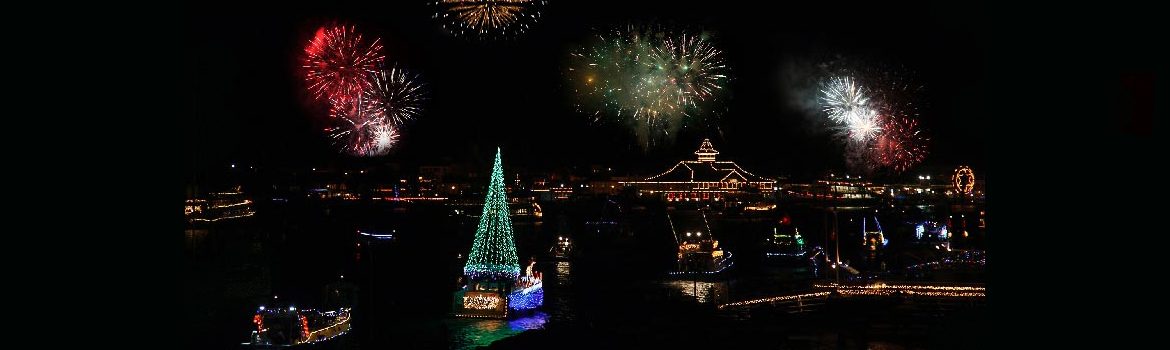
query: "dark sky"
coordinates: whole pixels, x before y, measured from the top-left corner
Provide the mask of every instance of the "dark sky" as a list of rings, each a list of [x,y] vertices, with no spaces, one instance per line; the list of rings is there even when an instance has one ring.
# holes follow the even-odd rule
[[[960,164],[983,166],[985,118],[991,112],[987,100],[985,37],[977,25],[985,10],[976,5],[891,5],[884,1],[853,5],[840,2],[784,2],[772,8],[755,1],[713,1],[686,3],[671,1],[550,1],[537,25],[516,40],[475,41],[446,34],[425,1],[386,1],[244,7],[234,4],[195,3],[190,18],[188,80],[195,91],[189,102],[194,112],[185,122],[188,170],[199,172],[236,162],[278,169],[333,165],[364,165],[393,162],[407,166],[461,162],[485,165],[497,145],[503,146],[506,166],[539,170],[568,165],[609,164],[632,176],[656,173],[680,158],[691,158],[701,138],[710,137],[721,154],[764,176],[794,175],[801,178],[844,167],[841,144],[830,137],[817,118],[787,102],[794,92],[786,82],[786,68],[841,57],[862,66],[890,67],[923,86],[919,119],[933,140],[923,167],[946,172]],[[649,23],[699,28],[714,33],[729,62],[732,77],[717,128],[689,128],[678,134],[673,145],[645,151],[623,125],[599,125],[573,110],[564,75],[567,52],[584,42],[593,30],[629,23]],[[319,130],[322,113],[311,108],[296,70],[301,49],[318,26],[337,21],[356,25],[361,33],[382,38],[387,58],[421,74],[430,87],[430,101],[422,116],[406,127],[395,152],[372,160],[338,155]]]

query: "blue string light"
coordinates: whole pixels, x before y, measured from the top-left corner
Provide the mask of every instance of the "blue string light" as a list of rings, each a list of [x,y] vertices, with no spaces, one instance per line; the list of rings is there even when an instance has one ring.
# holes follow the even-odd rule
[[[541,306],[543,303],[543,292],[542,283],[538,282],[538,283],[525,289],[513,291],[508,297],[509,309],[516,311],[521,311],[534,309]]]

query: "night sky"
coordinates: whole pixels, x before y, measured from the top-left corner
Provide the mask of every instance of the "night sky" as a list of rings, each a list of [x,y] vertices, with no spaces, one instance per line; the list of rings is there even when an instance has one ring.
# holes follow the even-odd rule
[[[775,7],[757,7],[758,2],[718,1],[686,4],[668,1],[550,1],[536,26],[514,40],[479,41],[449,35],[433,17],[433,8],[424,1],[389,1],[240,8],[236,5],[193,4],[189,36],[188,77],[195,94],[188,101],[194,113],[185,120],[187,168],[194,173],[223,168],[230,163],[253,164],[270,169],[289,169],[331,165],[362,166],[394,162],[409,170],[418,165],[460,163],[488,166],[495,146],[503,146],[505,166],[540,171],[566,166],[597,164],[617,167],[620,175],[653,175],[681,158],[691,158],[701,139],[710,137],[723,158],[734,160],[749,170],[765,176],[810,177],[845,166],[841,143],[832,139],[821,117],[789,103],[797,93],[788,82],[806,66],[841,58],[858,65],[894,69],[923,86],[919,119],[931,137],[931,152],[919,169],[933,169],[941,175],[964,163],[979,169],[984,163],[985,117],[989,115],[985,37],[975,25],[985,9],[955,5],[892,5],[882,1],[853,6],[838,2],[787,2]],[[568,52],[583,43],[594,30],[631,23],[673,25],[710,31],[728,59],[732,78],[721,106],[724,111],[716,128],[687,128],[675,137],[674,144],[645,151],[624,124],[597,124],[575,110],[565,76]],[[421,117],[408,125],[391,155],[368,160],[339,155],[320,130],[324,115],[311,104],[298,73],[300,52],[318,26],[338,22],[356,25],[363,34],[382,38],[388,62],[395,62],[421,75],[429,86],[430,100]]]

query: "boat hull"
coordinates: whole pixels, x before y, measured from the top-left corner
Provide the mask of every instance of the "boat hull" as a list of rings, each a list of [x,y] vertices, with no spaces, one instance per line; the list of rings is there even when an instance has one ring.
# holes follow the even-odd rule
[[[474,283],[455,293],[453,303],[454,317],[504,319],[520,316],[535,310],[543,305],[543,284],[538,280],[533,283],[515,284],[504,288],[497,282],[490,282]]]

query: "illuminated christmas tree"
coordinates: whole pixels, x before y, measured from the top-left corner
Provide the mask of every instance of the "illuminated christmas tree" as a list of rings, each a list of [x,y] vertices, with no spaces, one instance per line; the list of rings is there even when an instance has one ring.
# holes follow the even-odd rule
[[[492,280],[501,279],[514,280],[519,276],[520,272],[507,203],[500,151],[498,147],[493,167],[492,175],[479,225],[477,229],[471,251],[464,269],[464,274],[472,279],[487,279]]]

